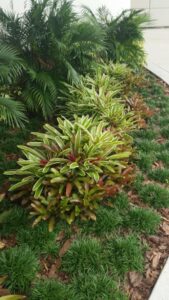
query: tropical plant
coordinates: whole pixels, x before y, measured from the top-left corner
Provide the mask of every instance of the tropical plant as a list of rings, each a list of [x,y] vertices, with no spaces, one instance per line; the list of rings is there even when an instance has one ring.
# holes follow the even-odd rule
[[[12,48],[8,46],[1,44],[0,49],[0,121],[2,121],[11,126],[16,127],[23,127],[25,122],[27,121],[27,119],[25,113],[25,108],[24,106],[21,102],[17,101],[13,100],[17,98],[17,94],[14,85],[15,80],[21,75],[24,68],[22,61],[19,57],[17,51],[16,51]],[[10,94],[11,94],[10,90],[14,90],[13,91],[12,95],[16,98],[12,99]],[[6,83],[8,86],[8,88],[5,87]]]
[[[125,64],[115,64],[111,61],[107,64],[105,63],[99,64],[94,69],[91,78],[89,75],[82,77],[80,83],[72,85],[66,85],[68,91],[64,92],[64,96],[61,97],[63,102],[67,102],[67,110],[63,112],[70,117],[75,110],[78,115],[86,114],[95,115],[103,120],[107,121],[108,125],[120,132],[122,131],[127,132],[136,128],[142,128],[146,127],[145,118],[151,117],[155,112],[147,106],[142,96],[136,91],[145,85],[144,72],[137,72],[133,70]]]
[[[36,139],[28,143],[28,146],[19,146],[26,158],[18,159],[19,169],[5,172],[6,175],[14,175],[15,184],[11,185],[10,192],[18,191],[10,199],[26,199],[33,210],[31,214],[36,217],[34,225],[43,220],[49,221],[49,228],[52,229],[56,221],[60,218],[66,220],[70,225],[77,217],[96,220],[95,211],[98,205],[105,195],[114,192],[113,188],[123,184],[131,170],[129,163],[129,159],[131,155],[131,146],[129,151],[126,142],[115,135],[109,130],[105,129],[106,124],[102,121],[98,124],[94,119],[87,116],[79,117],[75,116],[74,122],[70,122],[68,119],[58,118],[58,130],[48,124],[44,125],[45,133],[33,133]]]
[[[17,295],[8,295],[0,297],[0,300],[23,300],[27,298],[25,296]]]
[[[30,7],[22,16],[6,12],[0,8],[0,25],[2,29],[0,33],[0,56],[3,60],[3,65],[0,71],[0,78],[10,92],[11,98],[19,100],[25,103],[29,111],[42,112],[44,119],[50,118],[54,114],[58,91],[60,87],[60,81],[78,82],[79,78],[78,73],[84,73],[89,70],[93,60],[97,58],[103,49],[103,41],[104,35],[102,30],[95,24],[89,23],[84,19],[80,19],[73,9],[72,1],[64,0],[55,0],[51,1],[47,0],[31,0]],[[10,86],[12,77],[12,84],[15,78],[15,85]],[[8,52],[4,53],[4,48],[4,44]],[[20,58],[18,60],[18,53]]]
[[[99,121],[104,120],[109,128],[118,134],[129,132],[135,128],[134,119],[134,115],[130,112],[126,112],[125,106],[120,98],[120,94],[121,88],[119,84],[112,78],[105,74],[103,74],[98,70],[94,78],[88,77],[90,76],[83,77],[80,84],[72,86],[67,86],[69,91],[66,95],[68,102],[68,106],[67,108],[69,116],[73,114],[74,110],[79,115],[94,115]]]
[[[138,71],[136,71],[124,63],[114,63],[111,60],[107,63],[102,62],[102,63],[98,65],[99,70],[104,74],[108,75],[111,78],[117,83],[119,83],[121,87],[121,96],[124,97],[131,95],[131,93],[136,92],[137,89],[141,87],[146,85],[145,74],[143,70],[141,69]]]
[[[15,101],[12,99],[4,96],[3,98],[1,95],[0,100],[0,121],[2,121],[6,123],[8,125],[14,127],[23,127],[25,126],[25,122],[27,122],[27,118],[25,114],[25,109],[24,105],[20,102],[19,101]]]
[[[106,35],[105,41],[107,53],[108,53],[108,58],[114,62],[125,63],[130,66],[135,68],[140,66],[144,64],[145,58],[145,54],[143,46],[143,40],[144,42],[142,26],[144,26],[149,20],[148,15],[141,10],[124,10],[118,17],[114,18],[109,14],[108,16],[106,12],[105,18],[101,17],[101,23],[105,31]],[[102,9],[100,9],[100,14],[102,17]],[[104,9],[103,13],[106,11]]]

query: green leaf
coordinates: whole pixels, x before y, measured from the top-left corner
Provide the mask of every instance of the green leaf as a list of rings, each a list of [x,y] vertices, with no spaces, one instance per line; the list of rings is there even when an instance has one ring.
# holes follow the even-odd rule
[[[71,168],[69,169],[74,169],[79,168],[79,164],[76,162],[72,162],[74,163],[71,163],[69,167]]]

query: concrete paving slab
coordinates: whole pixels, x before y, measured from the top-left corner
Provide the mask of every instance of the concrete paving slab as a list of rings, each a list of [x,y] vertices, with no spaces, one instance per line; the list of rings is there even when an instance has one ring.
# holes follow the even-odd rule
[[[166,263],[156,284],[149,299],[150,300],[169,300],[169,258]]]

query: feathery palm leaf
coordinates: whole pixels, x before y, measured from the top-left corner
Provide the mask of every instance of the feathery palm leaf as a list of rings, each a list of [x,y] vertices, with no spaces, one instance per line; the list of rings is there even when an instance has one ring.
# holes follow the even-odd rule
[[[27,120],[25,113],[25,108],[23,104],[18,101],[14,101],[14,100],[10,98],[0,97],[0,121],[2,121],[6,123],[8,125],[14,127],[18,127],[22,128],[24,127],[24,123],[28,121]]]
[[[18,52],[13,48],[10,46],[3,44],[1,44],[0,47],[0,80],[1,84],[6,83],[11,83],[22,74],[24,67],[23,61],[22,60],[19,56]]]

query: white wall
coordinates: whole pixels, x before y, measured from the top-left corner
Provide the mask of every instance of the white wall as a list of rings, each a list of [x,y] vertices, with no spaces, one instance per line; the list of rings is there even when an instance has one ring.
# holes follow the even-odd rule
[[[151,14],[150,15],[152,20],[151,26],[163,27],[168,26],[169,26],[169,0],[131,0],[131,7],[134,8],[138,9],[143,8],[141,9],[146,9],[147,12]]]
[[[23,12],[26,4],[26,1],[24,0],[14,0],[13,3],[13,7],[15,11],[19,13]],[[0,0],[0,7],[2,7],[4,9],[9,10],[11,7],[11,0]]]
[[[106,5],[113,15],[116,15],[125,9],[129,9],[130,7],[130,0],[116,0],[118,1],[112,0],[75,0],[74,2],[78,9],[79,9],[80,6],[83,5],[89,6],[92,10],[96,10],[99,7],[105,5],[105,7]],[[24,7],[26,2],[29,3],[29,0],[13,0],[13,2],[14,10],[19,13],[21,13],[23,10],[24,12]],[[4,8],[5,9],[9,9],[11,0],[0,0],[0,7]]]
[[[98,7],[105,6],[110,10],[113,15],[117,15],[117,14],[121,13],[121,11],[125,9],[129,9],[130,7],[130,0],[75,0],[75,2],[78,7],[82,5],[84,5],[88,6],[93,10],[95,11]]]

